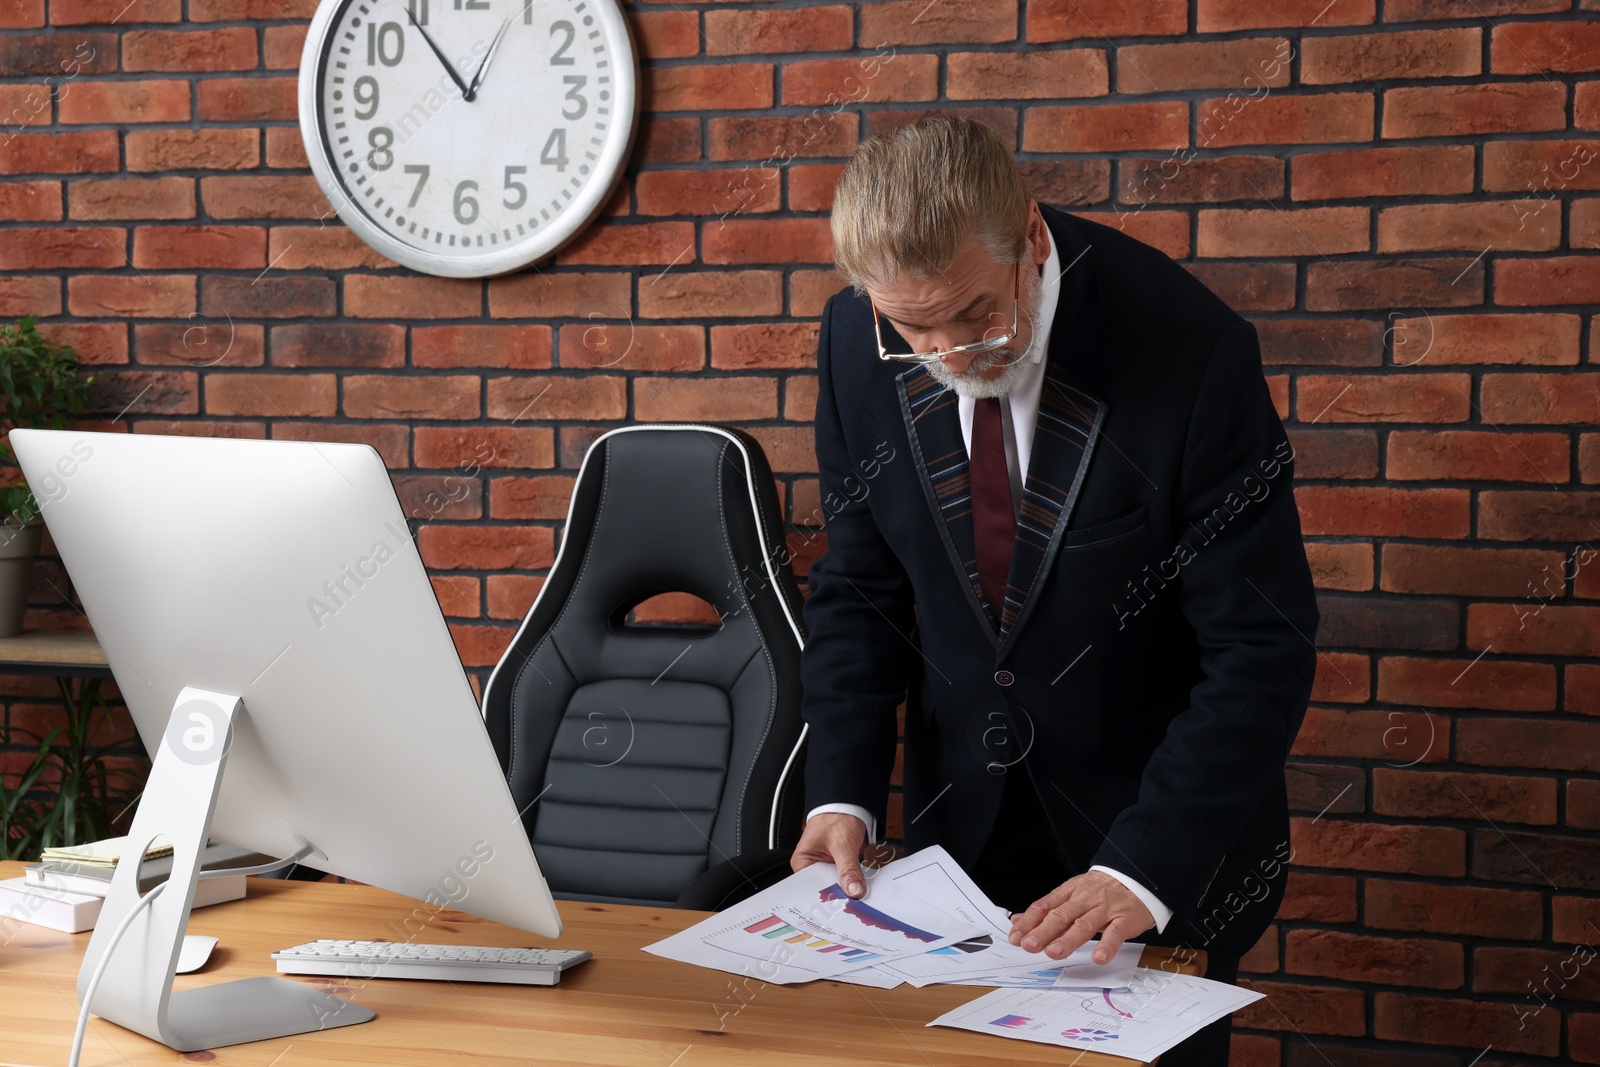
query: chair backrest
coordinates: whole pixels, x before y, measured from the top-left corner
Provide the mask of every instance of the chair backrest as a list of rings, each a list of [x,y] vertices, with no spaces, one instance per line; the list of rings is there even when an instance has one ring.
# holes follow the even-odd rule
[[[557,898],[668,905],[706,868],[745,852],[793,846],[800,832],[804,726],[800,714],[801,597],[788,563],[770,467],[754,438],[735,430],[711,425],[659,425],[613,429],[589,447],[576,482],[559,553],[539,594],[484,690],[485,721],[547,881]],[[717,608],[720,627],[628,625],[628,611],[653,595],[677,591],[693,594]]]

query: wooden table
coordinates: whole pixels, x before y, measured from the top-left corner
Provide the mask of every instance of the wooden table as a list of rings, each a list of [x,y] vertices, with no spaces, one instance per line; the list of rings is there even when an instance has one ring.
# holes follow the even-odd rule
[[[126,1067],[192,1061],[257,1067],[338,1064],[516,1067],[578,1064],[662,1067],[828,1065],[1004,1067],[1013,1064],[1074,1064],[1080,1067],[1130,1067],[1129,1059],[923,1024],[988,991],[977,987],[943,986],[881,990],[828,981],[783,987],[663,959],[640,948],[697,922],[708,913],[659,908],[560,902],[565,934],[555,943],[453,910],[440,911],[414,940],[472,945],[581,947],[595,953],[553,988],[427,981],[296,978],[374,1009],[379,1018],[364,1024],[184,1055],[95,1017],[84,1046],[83,1067]],[[269,952],[320,937],[400,940],[390,922],[400,922],[419,902],[369,886],[251,878],[247,899],[198,909],[189,930],[221,939],[206,969],[176,979],[177,990],[276,972]],[[57,1067],[66,1063],[77,1011],[75,980],[90,934],[69,935],[26,924],[0,926],[0,1064]],[[1149,948],[1142,961],[1151,967],[1170,957],[1167,950]],[[21,863],[0,863],[0,879],[21,876]],[[1197,974],[1204,955],[1180,969]]]
[[[0,637],[0,673],[43,674],[61,677],[112,677],[106,658],[93,633],[85,630],[32,630],[9,637]]]

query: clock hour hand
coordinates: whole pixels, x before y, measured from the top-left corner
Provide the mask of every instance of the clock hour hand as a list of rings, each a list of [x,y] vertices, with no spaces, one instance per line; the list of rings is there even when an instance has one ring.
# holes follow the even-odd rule
[[[479,87],[497,50],[498,45],[511,20],[507,18],[495,36],[477,71],[465,93],[465,99],[470,102],[475,98]]]
[[[408,5],[406,13],[413,26],[418,29],[424,40],[462,92],[465,99],[470,100],[472,94],[452,65],[431,38],[416,20]]]

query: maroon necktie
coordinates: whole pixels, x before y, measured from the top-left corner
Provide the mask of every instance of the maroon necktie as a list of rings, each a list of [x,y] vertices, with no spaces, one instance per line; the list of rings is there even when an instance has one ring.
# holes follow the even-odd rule
[[[980,586],[998,621],[1003,615],[1004,598],[1016,529],[1016,524],[1004,443],[999,398],[975,399],[969,463],[973,506],[974,534]]]

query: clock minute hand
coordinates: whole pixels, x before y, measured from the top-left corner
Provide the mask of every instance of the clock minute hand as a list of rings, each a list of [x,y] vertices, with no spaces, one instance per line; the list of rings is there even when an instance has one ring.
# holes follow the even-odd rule
[[[512,21],[508,18],[503,21],[501,28],[495,36],[479,67],[466,91],[465,100],[470,101],[475,99],[479,87],[497,50],[501,38]]]
[[[418,29],[423,38],[452,79],[462,92],[465,99],[471,100],[470,91],[454,68],[431,38],[416,20],[408,6],[406,13],[413,26]]]

